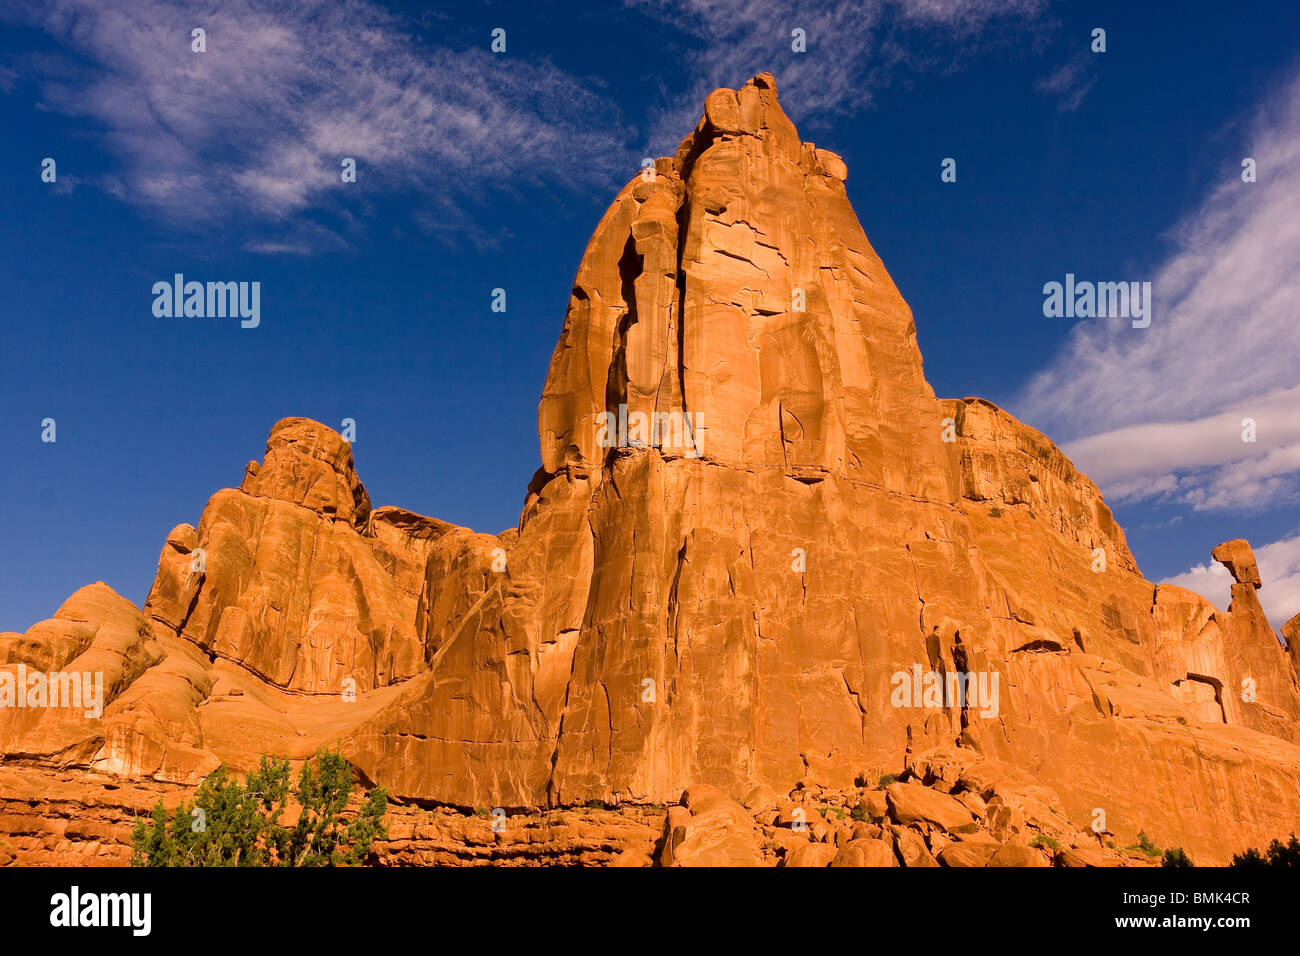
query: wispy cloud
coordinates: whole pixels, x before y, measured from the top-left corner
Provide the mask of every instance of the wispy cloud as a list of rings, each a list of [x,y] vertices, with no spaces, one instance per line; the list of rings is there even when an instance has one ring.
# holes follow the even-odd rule
[[[490,245],[494,238],[474,216],[475,200],[528,185],[607,189],[639,160],[620,112],[596,81],[568,75],[548,61],[493,55],[487,48],[453,49],[428,43],[415,23],[369,0],[231,0],[218,5],[158,0],[57,0],[15,13],[48,32],[64,53],[17,58],[20,71],[41,84],[44,106],[74,117],[102,136],[121,168],[85,180],[172,223],[209,234],[216,223],[239,223],[244,249],[292,254],[338,247],[356,226],[342,211],[359,207],[380,189],[422,196],[413,220]],[[720,85],[736,86],[761,69],[777,70],[784,102],[794,115],[813,124],[869,106],[875,93],[905,72],[950,68],[956,51],[991,42],[1002,27],[1032,21],[1047,0],[865,0],[793,5],[777,0],[627,0],[628,5],[674,24],[689,48],[668,72],[690,78],[653,119],[648,149],[669,154],[697,120],[706,93]],[[338,173],[344,156],[358,159],[358,188],[345,193]],[[207,52],[192,52],[189,33],[197,26],[206,30]],[[793,56],[791,30],[805,30],[809,52]],[[13,88],[15,73],[0,73],[0,88]]]
[[[407,22],[364,0],[255,3],[239,0],[210,5],[142,0],[129,4],[59,0],[33,9],[32,16],[70,55],[53,70],[47,57],[19,62],[45,65],[38,77],[47,104],[100,130],[122,166],[115,178],[121,197],[149,208],[177,224],[251,219],[270,226],[323,209],[336,209],[342,200],[340,164],[344,156],[357,159],[359,193],[373,196],[374,186],[415,190],[443,222],[465,216],[464,200],[533,183],[565,188],[606,181],[613,169],[631,165],[616,110],[600,95],[547,62],[493,55],[486,47],[458,50],[428,46],[413,35]],[[320,240],[299,234],[254,238],[267,251],[297,251]],[[206,29],[206,53],[191,51],[191,29]]]
[[[1037,91],[1056,99],[1058,110],[1064,112],[1076,112],[1099,77],[1098,56],[1086,48],[1077,52],[1036,84]]]
[[[1128,322],[1083,321],[1074,328],[1064,348],[1012,403],[1039,427],[1057,435],[1076,436],[1065,448],[1111,497],[1148,498],[1163,495],[1200,509],[1261,508],[1291,499],[1300,481],[1300,311],[1300,78],[1297,74],[1256,116],[1238,155],[1225,158],[1224,181],[1175,231],[1176,250],[1154,273],[1154,313],[1150,327],[1134,330]],[[1256,160],[1258,182],[1241,182],[1239,161],[1248,156]],[[1257,442],[1242,442],[1243,418],[1256,420]]]
[[[1273,628],[1278,631],[1283,624],[1300,611],[1300,533],[1254,549],[1263,585],[1257,594]],[[1201,594],[1210,600],[1218,607],[1226,610],[1230,599],[1232,579],[1230,573],[1217,561],[1193,567],[1162,582],[1183,587]]]
[[[698,118],[704,96],[714,88],[739,86],[757,72],[768,70],[776,75],[784,107],[799,122],[817,123],[870,106],[876,93],[904,73],[927,68],[947,69],[952,65],[954,50],[994,40],[1001,28],[1030,20],[1043,9],[1046,0],[836,0],[811,4],[772,0],[625,0],[626,4],[656,18],[666,18],[695,43],[685,55],[686,74],[693,79],[685,89],[675,90],[671,102],[652,125],[651,145],[660,152],[670,152]],[[792,30],[804,30],[807,53],[792,52]]]
[[[1255,510],[1295,499],[1300,493],[1300,385],[1238,403],[1223,412],[1182,422],[1156,422],[1127,426],[1066,444],[1063,448],[1073,461],[1104,488],[1109,498],[1119,500],[1167,499],[1190,505],[1197,510]]]

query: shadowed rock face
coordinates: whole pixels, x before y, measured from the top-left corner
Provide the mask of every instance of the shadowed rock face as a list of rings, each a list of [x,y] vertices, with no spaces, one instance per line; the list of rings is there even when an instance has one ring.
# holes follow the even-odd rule
[[[581,263],[539,407],[540,460],[516,531],[487,536],[395,508],[372,509],[345,442],[322,424],[289,418],[273,428],[263,465],[250,464],[241,488],[215,494],[197,526],[172,531],[143,614],[100,584],[77,593],[54,620],[0,639],[0,660],[76,662],[108,642],[123,661],[101,721],[48,712],[0,713],[0,745],[12,759],[191,783],[221,760],[244,767],[265,751],[300,757],[339,738],[361,773],[401,797],[466,806],[532,807],[675,800],[689,787],[706,784],[737,798],[760,786],[787,792],[800,780],[840,790],[954,750],[1026,786],[1081,828],[1104,809],[1106,828],[1128,843],[1140,829],[1209,863],[1289,831],[1300,816],[1300,701],[1294,668],[1258,606],[1255,560],[1242,540],[1214,551],[1238,580],[1227,612],[1188,591],[1145,581],[1098,489],[1045,437],[982,399],[937,400],[925,380],[910,311],[868,242],[845,195],[843,161],[799,139],[765,74],[738,90],[716,90],[678,153],[623,189],[597,227]],[[983,695],[923,694],[926,674],[970,676]]]

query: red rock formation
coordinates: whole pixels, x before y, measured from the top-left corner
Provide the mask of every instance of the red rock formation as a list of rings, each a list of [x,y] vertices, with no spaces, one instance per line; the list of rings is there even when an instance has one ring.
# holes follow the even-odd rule
[[[340,738],[359,771],[403,799],[465,807],[522,808],[687,801],[670,818],[660,862],[767,860],[730,800],[761,788],[790,794],[799,784],[847,793],[858,778],[902,771],[957,795],[994,836],[927,843],[909,829],[918,795],[889,790],[895,830],[862,831],[835,851],[795,848],[808,862],[1027,865],[1046,861],[1010,839],[1015,813],[1103,829],[1127,846],[1140,829],[1209,863],[1289,831],[1300,818],[1300,698],[1294,670],[1258,606],[1258,573],[1245,541],[1215,549],[1238,580],[1226,612],[1190,592],[1145,581],[1099,491],[1048,439],[982,399],[938,400],[924,379],[911,313],[862,231],[845,194],[843,161],[799,139],[765,74],[736,91],[717,90],[678,153],[623,189],[599,224],[581,263],[539,407],[540,460],[516,531],[491,537],[390,507],[372,511],[345,442],[317,422],[289,418],[273,428],[263,465],[250,464],[242,488],[215,494],[196,528],[181,524],[168,538],[143,616],[99,585],[94,606],[0,640],[6,660],[68,661],[103,638],[128,657],[102,721],[27,716],[0,726],[5,759],[190,784],[220,759],[244,767],[265,751],[299,757]],[[928,695],[927,677],[961,674],[988,695],[962,699],[951,684]],[[1075,862],[1108,862],[1084,846]]]

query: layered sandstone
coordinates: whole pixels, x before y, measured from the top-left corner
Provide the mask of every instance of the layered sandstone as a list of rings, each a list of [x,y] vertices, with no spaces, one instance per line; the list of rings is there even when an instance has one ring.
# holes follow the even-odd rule
[[[846,164],[831,152],[800,141],[766,74],[737,90],[717,90],[679,150],[620,191],[583,255],[538,410],[541,467],[530,483],[517,530],[494,537],[394,508],[372,508],[345,441],[317,422],[288,418],[273,427],[264,461],[169,536],[143,614],[100,585],[27,635],[0,636],[5,661],[70,661],[97,648],[115,653],[111,700],[101,719],[31,715],[0,725],[5,760],[190,785],[219,761],[245,767],[266,751],[300,758],[340,738],[360,774],[412,804],[508,809],[675,804],[669,834],[673,860],[771,861],[730,803],[760,788],[841,793],[902,769],[984,801],[1009,779],[1078,831],[1103,814],[1118,846],[1132,845],[1139,829],[1208,863],[1285,834],[1300,821],[1300,698],[1294,665],[1266,622],[1254,590],[1262,584],[1246,542],[1228,542],[1214,552],[1235,576],[1232,605],[1222,611],[1194,593],[1145,581],[1100,491],[1044,436],[982,399],[938,400],[925,380],[911,312],[863,232],[845,193]],[[875,824],[845,861],[923,860],[947,849]],[[989,698],[899,693],[900,683],[943,674],[982,675]],[[990,862],[1010,840],[1004,827],[997,848],[948,850],[955,860]],[[1034,862],[1021,840],[1000,859]],[[438,861],[414,849],[401,862]]]
[[[786,795],[760,785],[739,802],[714,786],[691,786],[676,805],[591,806],[507,813],[505,809],[391,806],[385,818],[386,834],[374,842],[368,863],[380,866],[708,866],[865,867],[1146,866],[1157,862],[1149,849],[1121,845],[1108,830],[1076,827],[1067,819],[1055,794],[1012,770],[958,749],[928,753],[914,758],[900,781],[861,782],[843,791],[802,784]],[[192,794],[189,787],[25,766],[21,772],[0,768],[0,865],[126,865],[131,859],[130,834],[136,819],[147,818],[158,801],[170,810]],[[359,794],[345,807],[345,817],[360,808]]]

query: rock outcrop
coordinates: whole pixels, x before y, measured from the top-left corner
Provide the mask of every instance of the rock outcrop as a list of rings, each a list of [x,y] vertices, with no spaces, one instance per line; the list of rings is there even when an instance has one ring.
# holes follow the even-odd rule
[[[840,157],[800,140],[766,74],[737,90],[716,90],[680,150],[623,188],[597,227],[580,265],[539,407],[540,468],[530,483],[517,530],[494,537],[394,508],[372,508],[345,441],[317,422],[288,418],[273,427],[263,464],[250,463],[240,489],[217,492],[196,526],[170,533],[143,613],[99,585],[77,594],[54,620],[0,640],[5,665],[75,666],[77,655],[112,652],[110,701],[101,718],[26,714],[0,724],[4,762],[125,776],[152,785],[190,785],[219,761],[243,768],[267,751],[301,758],[340,738],[359,773],[408,804],[537,812],[552,808],[671,805],[655,855],[661,864],[1022,865],[1117,862],[1085,840],[1060,857],[1012,837],[1027,811],[1064,834],[1090,829],[1100,813],[1118,846],[1134,844],[1138,830],[1209,863],[1286,833],[1300,822],[1300,697],[1294,664],[1267,624],[1254,590],[1262,583],[1246,542],[1229,542],[1214,551],[1237,579],[1226,611],[1187,590],[1146,582],[1099,490],[1045,437],[983,399],[938,400],[925,380],[912,315],[852,212]],[[867,826],[838,842],[795,845],[756,829],[752,802],[802,786],[864,801]],[[608,854],[628,865],[652,854],[631,844]],[[904,769],[910,779],[882,789],[859,784]],[[440,859],[404,846],[402,863]]]
[[[842,791],[802,783],[786,795],[761,786],[742,803],[707,785],[691,786],[676,805],[593,806],[508,813],[504,809],[391,806],[386,818],[386,835],[375,842],[368,863],[379,866],[573,865],[627,867],[671,866],[940,867],[1150,866],[1159,860],[1152,844],[1123,846],[1103,827],[1079,829],[1066,818],[1054,793],[1025,781],[1012,770],[980,760],[977,754],[951,750],[918,756],[902,782],[863,782]],[[192,793],[187,787],[28,767],[17,773],[0,767],[0,822],[6,837],[0,845],[0,865],[126,865],[131,859],[130,832],[136,819],[147,817],[158,800],[170,809]],[[344,811],[345,817],[360,808],[359,794]]]

